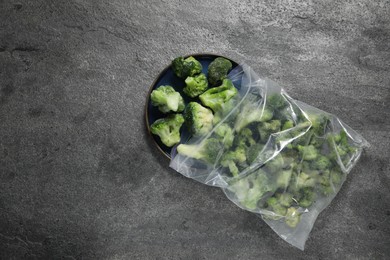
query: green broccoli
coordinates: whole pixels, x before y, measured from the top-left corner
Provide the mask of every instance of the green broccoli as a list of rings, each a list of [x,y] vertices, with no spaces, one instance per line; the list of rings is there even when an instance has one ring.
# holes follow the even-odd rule
[[[190,102],[187,106],[184,112],[184,116],[185,120],[186,123],[189,128],[190,132],[193,136],[201,136],[206,134],[210,132],[213,127],[213,114],[211,110],[207,108],[203,107],[203,106],[196,102]]]
[[[295,180],[295,184],[298,189],[308,187],[314,187],[316,183],[316,178],[313,177],[315,176],[312,176],[304,172],[300,172],[296,177]]]
[[[285,223],[292,228],[295,228],[300,221],[300,213],[298,211],[295,207],[290,207],[289,209],[288,207],[285,217]]]
[[[180,129],[183,123],[184,123],[184,119],[182,115],[180,114],[171,114],[165,118],[157,119],[150,127],[151,131],[154,135],[158,135],[160,138],[162,143],[167,146],[170,147],[180,142]]]
[[[267,216],[271,219],[276,220],[280,219],[284,216],[285,216],[287,212],[287,208],[284,206],[280,204],[279,200],[275,197],[271,197],[267,200],[267,204],[270,210],[275,213],[275,216]]]
[[[290,207],[291,206],[293,202],[293,198],[292,194],[288,193],[284,193],[280,194],[280,193],[276,195],[276,197],[281,205],[286,207]]]
[[[265,166],[268,171],[266,172],[276,173],[280,171],[283,168],[284,164],[283,156],[280,154],[278,154],[270,160],[266,162]]]
[[[328,134],[327,138],[329,146],[333,149],[329,156],[333,161],[338,161],[339,157],[344,167],[348,167],[349,164],[351,159],[356,153],[358,150],[357,148],[349,144],[348,140],[348,136],[344,129],[339,132],[340,133],[334,134]]]
[[[329,168],[333,165],[331,165],[331,161],[325,156],[321,155],[319,155],[315,160],[311,161],[311,165],[310,165],[312,169],[320,170],[324,170]]]
[[[235,127],[236,131],[238,132],[245,127],[252,123],[257,122],[264,122],[268,121],[272,119],[273,115],[272,111],[266,108],[260,107],[250,102],[246,102],[241,109],[240,114],[241,115],[236,118]]]
[[[307,117],[310,121],[312,125],[311,127],[311,131],[313,131],[316,135],[321,136],[322,136],[325,134],[327,123],[328,125],[329,120],[329,116],[325,115],[327,114],[322,113],[306,112]]]
[[[233,151],[229,151],[223,155],[221,162],[221,165],[224,167],[228,167],[233,176],[238,176],[239,170],[237,166],[237,163],[242,163],[246,161],[246,158],[245,149],[238,147]]]
[[[272,120],[268,122],[263,122],[259,124],[258,130],[260,134],[260,137],[263,142],[266,142],[271,134],[274,133],[276,133],[280,131],[281,123],[279,120]]]
[[[246,151],[247,162],[250,164],[252,164],[256,160],[263,149],[264,147],[264,145],[259,143],[256,143],[248,147],[248,149]]]
[[[252,131],[248,128],[243,128],[236,136],[234,140],[234,144],[237,146],[244,147],[248,147],[255,144],[256,142],[253,137]]]
[[[238,91],[234,86],[232,82],[228,79],[224,79],[221,86],[209,89],[199,96],[200,99],[203,105],[208,107],[211,108],[215,113],[223,108],[223,104],[227,102],[236,95],[237,95]]]
[[[189,76],[193,76],[202,72],[202,64],[193,57],[191,56],[185,59],[183,57],[179,57],[175,58],[172,62],[172,68],[174,72],[179,78],[183,78],[184,79],[188,77]]]
[[[279,93],[273,93],[269,95],[268,94],[266,101],[266,105],[273,108],[275,110],[281,110],[287,106],[289,104],[283,95]]]
[[[183,92],[188,96],[193,98],[196,97],[206,91],[208,87],[208,82],[206,77],[205,74],[201,73],[201,74],[193,76],[190,76],[185,79],[186,86],[187,87],[183,88]]]
[[[184,101],[180,94],[181,93],[176,92],[172,86],[167,85],[165,86],[161,86],[151,92],[151,101],[153,106],[158,106],[158,108],[161,112],[166,113],[171,112],[169,111],[176,112],[181,112],[184,110],[185,106]]]
[[[239,112],[239,109],[235,108],[237,105],[239,97],[238,96],[240,95],[236,95],[226,102],[222,104],[220,108],[214,113],[214,117],[213,124],[215,125],[219,123],[222,119],[225,119],[225,122],[228,123],[234,121]],[[236,109],[233,111],[231,110]]]
[[[234,138],[234,134],[232,129],[228,124],[224,123],[223,123],[216,128],[214,132],[217,137],[218,135],[218,137],[224,145],[225,148],[230,148],[233,144]]]
[[[301,188],[298,200],[299,206],[306,208],[311,206],[315,201],[316,195],[316,193],[314,192],[312,187],[306,187],[302,189]]]
[[[208,79],[211,85],[214,86],[220,84],[222,80],[226,79],[227,77],[228,72],[230,71],[232,67],[232,63],[228,60],[222,57],[218,57],[213,61],[210,64],[208,68]]]
[[[197,144],[179,144],[177,147],[177,152],[181,155],[200,160],[213,164],[216,163],[217,159],[219,159],[220,155],[220,154],[223,150],[223,144],[218,140],[214,138],[210,138],[203,140],[201,143]]]
[[[283,125],[281,130],[283,130],[281,131],[287,130],[294,127],[294,122],[291,120],[287,120]]]
[[[319,152],[317,148],[315,146],[311,145],[304,146],[300,145],[298,145],[297,148],[299,150],[301,157],[302,155],[303,160],[310,161],[314,160],[319,156]]]
[[[258,207],[258,203],[261,198],[268,192],[272,192],[276,189],[269,180],[264,171],[260,170],[256,171],[245,177],[233,182],[229,185],[228,189],[234,193],[239,203],[246,208],[250,210],[254,210]]]

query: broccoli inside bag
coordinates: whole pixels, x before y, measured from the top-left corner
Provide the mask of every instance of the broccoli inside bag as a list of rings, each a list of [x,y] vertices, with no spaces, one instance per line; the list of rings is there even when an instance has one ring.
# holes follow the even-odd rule
[[[356,163],[362,151],[369,143],[335,116],[293,99],[280,87],[272,81],[260,78],[249,66],[242,64],[231,71],[228,77],[238,91],[235,95],[213,104],[213,128],[201,136],[194,137],[172,149],[172,159],[169,166],[187,177],[208,185],[222,188],[227,197],[238,206],[243,209],[260,215],[269,226],[281,237],[289,243],[302,250],[318,215],[331,201],[338,192],[348,173]]]

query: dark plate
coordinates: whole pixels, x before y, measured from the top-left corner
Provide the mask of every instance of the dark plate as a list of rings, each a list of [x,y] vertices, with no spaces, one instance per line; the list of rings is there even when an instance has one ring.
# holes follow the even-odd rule
[[[174,73],[170,64],[160,73],[151,86],[149,91],[147,97],[145,112],[145,116],[147,129],[150,135],[153,139],[158,148],[167,158],[171,159],[171,147],[168,147],[163,144],[158,136],[151,134],[150,129],[150,125],[155,121],[160,118],[168,116],[159,111],[157,107],[152,106],[150,98],[150,95],[152,91],[162,85],[170,85],[177,91],[181,94],[186,104],[192,101],[200,101],[196,98],[190,98],[185,95],[182,90],[185,86],[184,80],[177,77]],[[233,68],[239,64],[229,58],[223,56],[211,54],[193,54],[191,55],[183,56],[186,57],[192,56],[198,60],[202,65],[202,72],[207,75],[208,66],[215,58],[219,57],[223,57],[230,60],[233,64]],[[181,142],[189,138],[189,134],[184,124],[181,129]]]

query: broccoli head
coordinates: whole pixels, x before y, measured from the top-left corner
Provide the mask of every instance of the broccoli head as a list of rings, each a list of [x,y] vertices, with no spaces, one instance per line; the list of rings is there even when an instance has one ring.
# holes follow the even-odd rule
[[[228,124],[225,123],[221,124],[216,128],[214,132],[215,134],[221,141],[224,145],[225,148],[229,148],[233,145],[234,135],[232,128],[228,125]]]
[[[181,155],[200,160],[213,164],[216,162],[220,155],[221,151],[223,151],[223,144],[218,140],[214,138],[210,138],[203,140],[201,143],[197,144],[179,144],[177,147],[177,152]]]
[[[223,104],[227,102],[236,95],[237,95],[238,91],[234,86],[230,79],[224,79],[221,86],[212,88],[206,91],[202,94],[199,97],[203,105],[209,107],[215,112],[219,111],[223,108]]]
[[[184,112],[184,115],[185,121],[188,126],[190,131],[193,136],[201,136],[206,134],[210,132],[213,127],[213,114],[211,110],[207,108],[203,107],[203,106],[196,102],[190,102],[187,106]]]
[[[240,116],[236,118],[235,127],[236,131],[238,132],[245,127],[250,124],[256,122],[265,122],[270,120],[273,116],[273,112],[270,110],[266,108],[257,106],[250,102],[246,102],[241,108],[240,112]]]
[[[232,67],[232,63],[228,60],[227,59],[222,57],[218,57],[213,61],[210,64],[208,68],[208,79],[211,85],[215,86],[221,83],[221,81],[225,79],[226,78],[229,71]]]
[[[164,118],[162,118],[155,121],[150,127],[152,134],[157,135],[159,136],[162,143],[167,146],[170,147],[180,142],[180,129],[183,123],[184,123],[184,119],[182,115],[180,114],[172,114]]]
[[[190,76],[185,79],[186,86],[187,87],[183,88],[183,92],[188,96],[193,98],[196,97],[206,91],[208,87],[208,82],[206,77],[205,74],[201,73],[201,74],[193,76]]]
[[[273,93],[267,96],[266,104],[271,107],[275,110],[280,110],[287,106],[289,104],[283,95],[279,93]]]
[[[318,150],[315,146],[311,145],[304,146],[300,145],[298,145],[297,148],[299,151],[303,159],[307,161],[311,161],[316,159],[319,155],[319,151]]]
[[[320,113],[306,112],[307,117],[310,121],[312,125],[310,130],[319,136],[323,136],[325,134],[326,128],[327,125],[329,121],[329,117],[325,114],[324,113]]]
[[[189,76],[193,76],[202,72],[202,64],[193,57],[191,56],[185,59],[183,57],[179,57],[175,58],[172,62],[172,68],[174,72],[179,78],[183,78],[184,79],[188,77]]]
[[[246,156],[245,149],[238,147],[233,151],[229,151],[223,155],[221,162],[221,165],[224,167],[228,167],[233,176],[237,176],[239,172],[239,170],[237,166],[237,163],[242,163],[246,161]]]
[[[331,162],[326,156],[320,155],[317,158],[311,162],[311,168],[317,170],[324,170],[330,168],[332,166]]]
[[[157,106],[160,111],[164,113],[173,112],[181,112],[184,110],[185,106],[184,101],[180,94],[181,93],[176,92],[172,86],[167,85],[165,86],[161,86],[151,92],[151,101],[153,106]]]

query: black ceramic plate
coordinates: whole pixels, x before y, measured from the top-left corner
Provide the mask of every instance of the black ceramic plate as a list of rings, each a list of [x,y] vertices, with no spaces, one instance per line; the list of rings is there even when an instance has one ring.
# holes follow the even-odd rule
[[[153,83],[149,90],[146,103],[145,116],[147,129],[149,133],[153,139],[158,148],[167,158],[171,159],[171,147],[168,147],[163,144],[158,136],[151,134],[150,129],[150,125],[155,121],[160,118],[168,116],[159,111],[157,107],[152,106],[150,98],[150,95],[152,91],[162,85],[170,85],[177,91],[181,94],[186,104],[187,104],[191,101],[200,101],[196,98],[193,99],[188,97],[184,94],[182,90],[185,86],[184,80],[177,77],[174,73],[170,64],[160,73]],[[215,58],[220,57],[224,57],[219,55],[209,54],[193,54],[185,56],[186,57],[192,56],[195,58],[201,63],[203,68],[202,72],[207,75],[208,66]],[[184,124],[182,125],[181,132],[181,141],[185,140],[190,136]],[[231,59],[227,58],[232,62],[234,69],[238,64]]]

